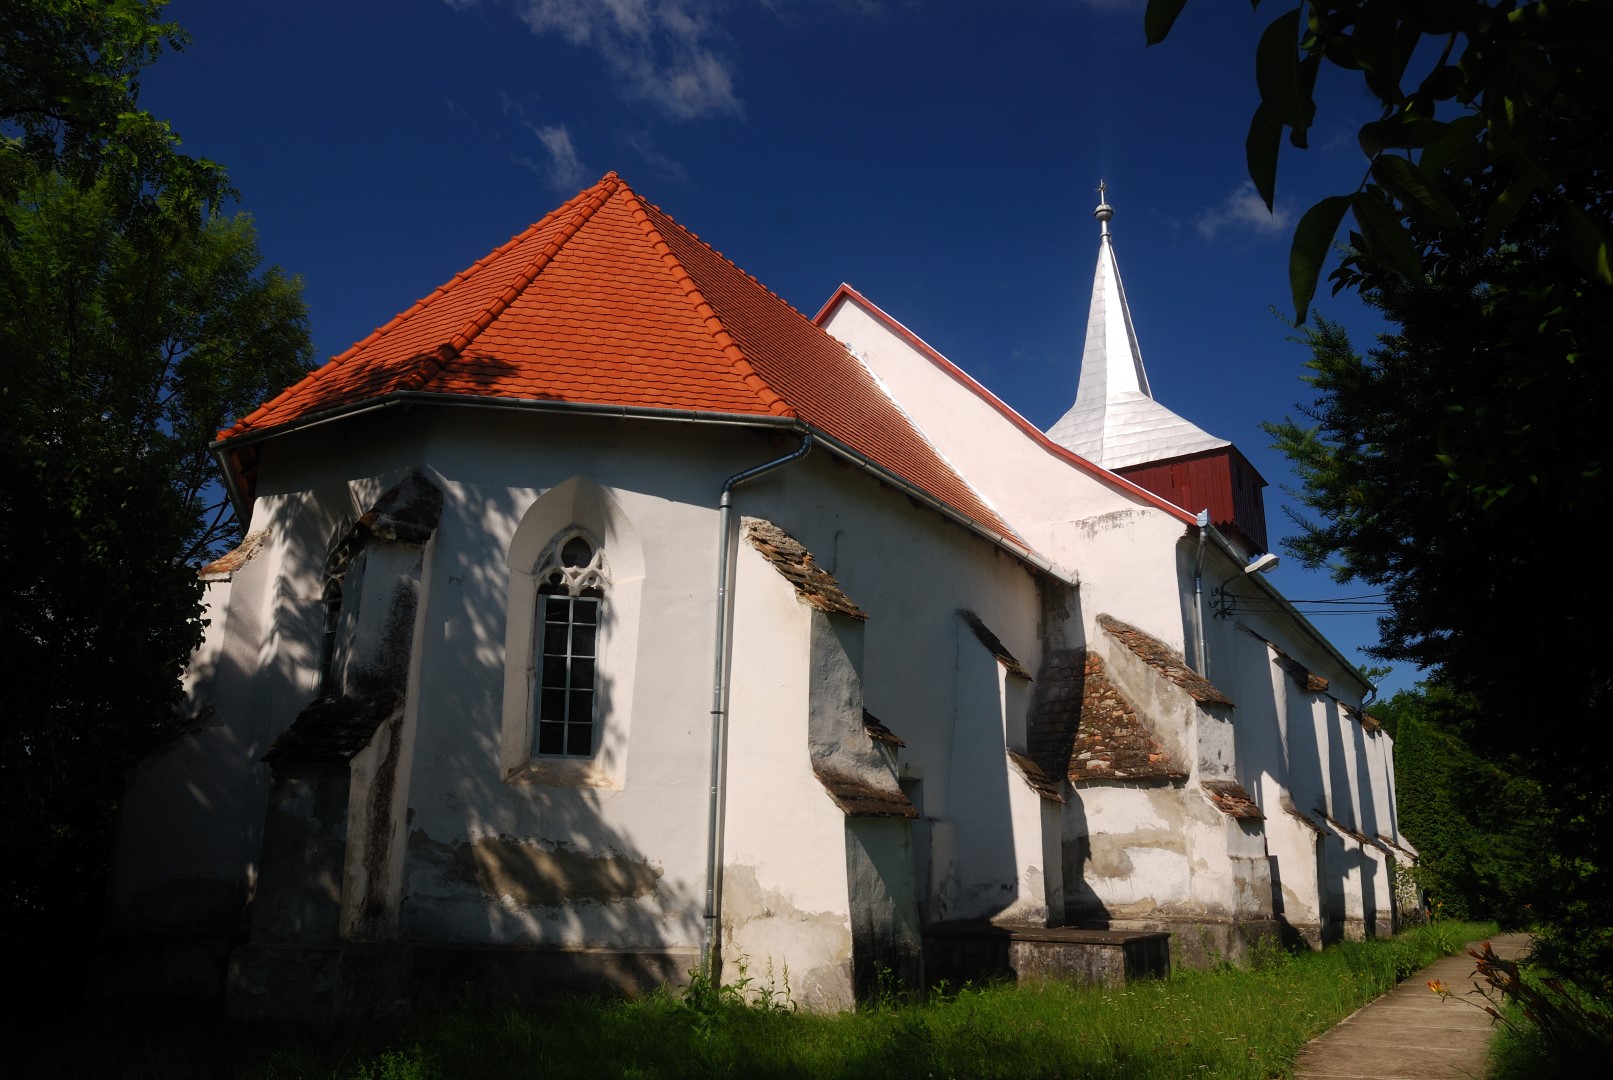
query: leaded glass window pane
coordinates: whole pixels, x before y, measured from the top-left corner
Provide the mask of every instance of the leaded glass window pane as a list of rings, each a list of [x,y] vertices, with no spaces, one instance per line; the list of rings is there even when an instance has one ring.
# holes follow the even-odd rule
[[[541,651],[536,661],[534,749],[540,755],[591,756],[595,747],[596,651],[604,579],[600,553],[586,537],[574,534],[558,545],[558,553],[541,567],[537,618],[541,627]]]

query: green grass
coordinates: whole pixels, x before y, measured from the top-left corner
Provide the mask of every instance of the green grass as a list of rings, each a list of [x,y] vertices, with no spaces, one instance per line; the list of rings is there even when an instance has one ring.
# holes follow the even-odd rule
[[[28,1076],[384,1080],[613,1076],[645,1080],[684,1077],[792,1077],[855,1080],[877,1077],[1267,1078],[1287,1075],[1298,1052],[1309,1039],[1437,957],[1452,936],[1459,945],[1494,930],[1481,924],[1463,924],[1454,936],[1425,928],[1388,940],[1341,944],[1318,954],[1265,954],[1251,970],[1180,971],[1167,980],[1134,983],[1114,992],[1056,984],[969,987],[934,996],[925,1004],[894,1004],[836,1016],[816,1016],[710,1000],[699,1009],[669,993],[634,1002],[558,997],[517,1004],[472,1003],[403,1020],[342,1024],[331,1027],[230,1023],[174,1015],[94,1019],[60,1031],[34,1030],[7,1055]]]

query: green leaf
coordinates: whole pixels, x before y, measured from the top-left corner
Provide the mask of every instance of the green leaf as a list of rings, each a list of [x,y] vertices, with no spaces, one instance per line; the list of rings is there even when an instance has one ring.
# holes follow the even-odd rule
[[[1409,280],[1419,280],[1422,275],[1422,264],[1410,237],[1397,217],[1384,202],[1370,191],[1359,191],[1352,198],[1352,209],[1367,245],[1367,256],[1380,267]]]
[[[1453,204],[1423,172],[1409,159],[1393,155],[1382,155],[1372,164],[1372,174],[1377,181],[1396,198],[1407,212],[1428,223],[1444,229],[1455,230],[1461,228],[1463,223]]]
[[[1296,228],[1291,248],[1289,273],[1296,314],[1295,320],[1300,326],[1305,323],[1323,263],[1352,198],[1346,194],[1325,198],[1313,206],[1304,214]]]
[[[1516,177],[1528,179],[1542,187],[1555,186],[1555,182],[1545,169],[1528,140],[1520,140],[1510,126],[1492,122],[1487,130],[1489,141],[1493,146],[1496,160]]]
[[[1290,143],[1297,148],[1304,149],[1308,147],[1307,132],[1314,120],[1316,109],[1313,93],[1318,73],[1322,60],[1322,55],[1318,52],[1304,57],[1297,65],[1297,73],[1302,112],[1301,123],[1293,128],[1290,138]]]
[[[1595,280],[1605,285],[1613,285],[1613,263],[1610,259],[1610,244],[1607,232],[1579,206],[1565,199],[1559,209],[1558,221],[1569,250],[1576,263]]]
[[[1145,16],[1145,27],[1146,43],[1151,46],[1159,43],[1165,39],[1177,18],[1185,6],[1187,0],[1148,0]]]
[[[1364,154],[1372,159],[1386,149],[1415,149],[1427,147],[1438,141],[1446,132],[1447,124],[1402,112],[1385,119],[1363,125],[1358,132],[1358,141]]]
[[[1398,102],[1401,96],[1399,89],[1412,56],[1420,44],[1423,36],[1422,32],[1412,20],[1408,19],[1399,23],[1394,29],[1393,50],[1389,67],[1384,76],[1395,86],[1396,94],[1392,101]]]
[[[1282,124],[1262,102],[1256,107],[1246,141],[1246,158],[1249,175],[1269,212],[1273,206]]]
[[[1296,8],[1274,19],[1263,33],[1256,53],[1256,79],[1262,102],[1282,124],[1300,130],[1306,126],[1307,95],[1302,94],[1298,44],[1300,9]]]
[[[1352,38],[1355,58],[1362,70],[1369,89],[1382,101],[1387,103],[1399,99],[1398,74],[1394,67],[1396,14],[1395,7],[1396,0],[1367,0],[1361,7]]]
[[[1503,190],[1488,210],[1481,245],[1486,249],[1493,248],[1499,241],[1506,228],[1516,216],[1536,186],[1531,180],[1525,179],[1516,181]]]
[[[1443,125],[1445,131],[1425,149],[1419,160],[1419,164],[1424,173],[1431,176],[1441,174],[1457,155],[1474,146],[1476,137],[1484,130],[1485,121],[1478,115],[1465,115]]]

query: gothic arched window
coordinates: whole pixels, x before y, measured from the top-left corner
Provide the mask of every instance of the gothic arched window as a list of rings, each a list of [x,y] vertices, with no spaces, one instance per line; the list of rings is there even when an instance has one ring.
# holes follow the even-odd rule
[[[598,544],[579,529],[569,529],[550,544],[539,567],[535,618],[534,755],[588,757],[595,752],[597,671],[596,666],[605,583],[603,553]]]

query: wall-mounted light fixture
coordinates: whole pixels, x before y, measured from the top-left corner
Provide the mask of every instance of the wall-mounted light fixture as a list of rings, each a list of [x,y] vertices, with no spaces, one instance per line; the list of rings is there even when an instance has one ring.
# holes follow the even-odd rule
[[[1266,573],[1278,565],[1280,559],[1277,555],[1268,552],[1261,555],[1249,563],[1244,569],[1245,574],[1260,573]]]

